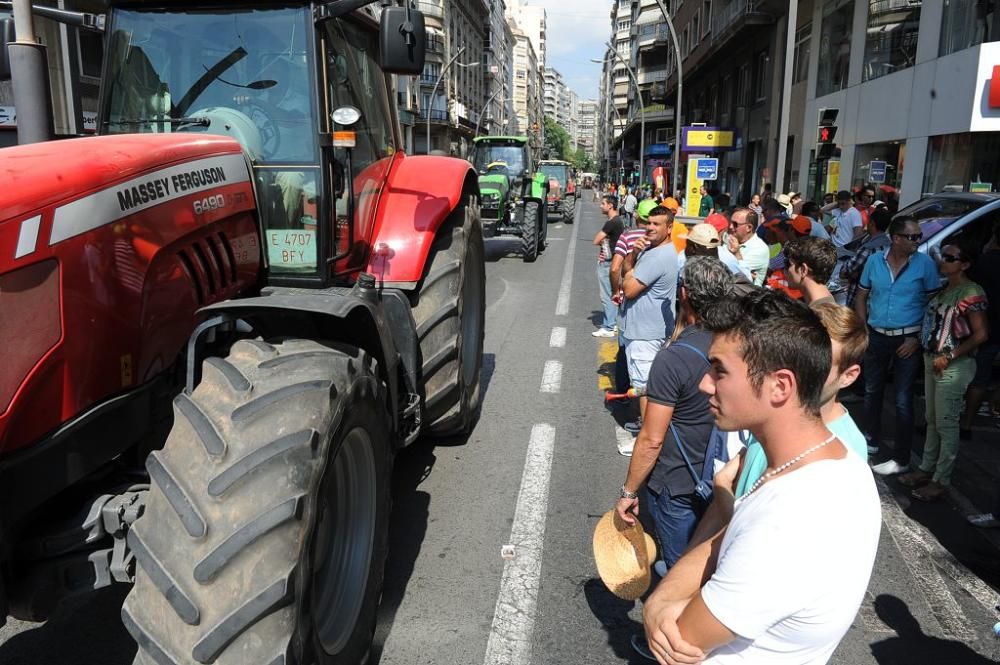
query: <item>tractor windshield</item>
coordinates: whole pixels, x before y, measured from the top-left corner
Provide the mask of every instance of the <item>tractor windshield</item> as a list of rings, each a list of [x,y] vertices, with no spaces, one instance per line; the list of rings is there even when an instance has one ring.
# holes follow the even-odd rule
[[[481,174],[487,174],[491,165],[505,164],[508,175],[519,176],[526,168],[524,153],[525,147],[520,144],[512,144],[500,145],[481,142],[476,145],[473,162],[475,170]]]
[[[546,180],[557,180],[563,187],[567,183],[568,177],[568,170],[565,165],[555,164],[543,164],[539,166]]]
[[[100,133],[145,133],[200,132],[229,135],[239,140],[253,161],[259,198],[258,205],[268,232],[267,244],[272,272],[316,273],[318,269],[316,239],[317,212],[321,186],[316,100],[311,18],[308,7],[262,9],[116,9],[108,33],[108,58]]]

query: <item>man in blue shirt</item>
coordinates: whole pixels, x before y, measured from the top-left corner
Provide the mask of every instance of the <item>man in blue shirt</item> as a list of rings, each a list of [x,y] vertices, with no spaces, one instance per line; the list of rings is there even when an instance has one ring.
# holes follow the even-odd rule
[[[896,218],[889,227],[890,245],[888,250],[876,253],[865,263],[853,309],[869,324],[870,339],[864,362],[865,388],[865,424],[870,454],[878,455],[881,445],[881,419],[885,386],[890,364],[894,365],[896,423],[895,428],[896,439],[891,459],[875,465],[872,470],[881,475],[899,474],[909,470],[914,424],[913,392],[915,379],[922,369],[919,337],[924,312],[932,293],[940,288],[941,279],[934,261],[926,255],[916,252],[923,237],[919,225],[913,218]]]

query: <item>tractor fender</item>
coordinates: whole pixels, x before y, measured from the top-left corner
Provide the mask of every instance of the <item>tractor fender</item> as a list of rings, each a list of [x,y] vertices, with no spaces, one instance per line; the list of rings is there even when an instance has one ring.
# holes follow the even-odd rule
[[[314,291],[271,287],[264,290],[261,296],[224,301],[201,309],[200,314],[207,319],[224,314],[245,321],[253,327],[255,335],[268,339],[287,337],[321,340],[352,345],[363,349],[378,360],[379,370],[389,389],[389,401],[393,416],[394,431],[399,432],[400,405],[405,405],[408,394],[415,393],[418,382],[419,344],[407,294],[395,289],[383,289],[380,294],[361,295],[358,289],[331,289]]]
[[[366,271],[372,274],[387,288],[414,290],[422,278],[430,250],[439,229],[463,200],[463,194],[474,193],[479,200],[478,175],[468,161],[456,158],[432,156],[404,156],[396,161],[379,202],[371,245],[372,249]]]

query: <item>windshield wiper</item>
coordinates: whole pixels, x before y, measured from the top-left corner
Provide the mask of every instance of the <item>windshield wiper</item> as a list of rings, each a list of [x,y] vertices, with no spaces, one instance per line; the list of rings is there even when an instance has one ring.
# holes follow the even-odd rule
[[[114,125],[151,124],[157,124],[164,123],[172,126],[181,125],[188,125],[188,124],[206,127],[211,126],[211,122],[208,118],[200,117],[183,117],[181,118],[140,119],[126,119],[107,121],[103,123],[105,126]]]

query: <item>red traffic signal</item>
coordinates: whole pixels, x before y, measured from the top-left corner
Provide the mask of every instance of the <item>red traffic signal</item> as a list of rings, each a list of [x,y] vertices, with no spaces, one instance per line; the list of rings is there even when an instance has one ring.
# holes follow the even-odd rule
[[[818,127],[818,131],[817,144],[834,144],[838,128],[834,126]]]

